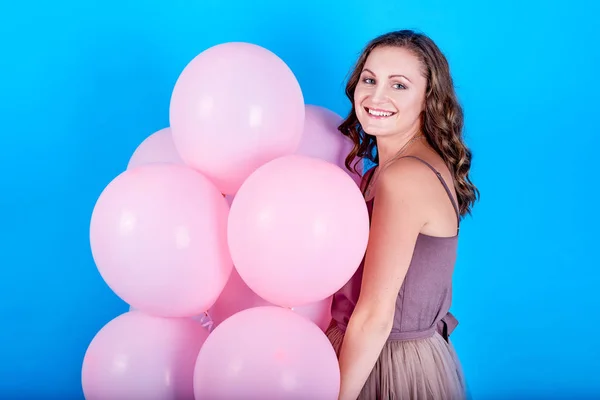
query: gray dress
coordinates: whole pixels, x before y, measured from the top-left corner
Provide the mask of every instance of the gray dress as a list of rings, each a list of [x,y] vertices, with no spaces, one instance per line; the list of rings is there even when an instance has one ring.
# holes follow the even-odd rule
[[[458,235],[450,237],[437,237],[420,234],[416,243],[412,260],[397,298],[393,327],[376,364],[361,392],[359,399],[407,400],[412,399],[423,400],[428,399],[457,400],[466,398],[466,388],[460,364],[448,337],[458,323],[449,311],[452,294],[452,278],[457,252]],[[334,295],[332,306],[332,323],[327,331],[327,335],[339,355],[344,333],[359,296],[363,269],[362,263],[352,279]],[[413,157],[426,164],[438,177],[445,189],[460,219],[458,208],[450,190],[439,172],[428,163],[418,158]],[[373,200],[366,203],[371,214]]]

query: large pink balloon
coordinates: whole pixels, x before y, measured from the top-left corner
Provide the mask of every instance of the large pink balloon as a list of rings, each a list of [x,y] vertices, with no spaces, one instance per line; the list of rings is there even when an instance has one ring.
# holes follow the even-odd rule
[[[304,317],[316,324],[325,333],[331,323],[331,314],[332,296],[328,297],[319,301],[291,308],[295,313]]]
[[[128,169],[134,168],[138,166],[153,163],[167,163],[184,164],[174,144],[170,128],[164,128],[148,136],[136,149],[130,159],[127,168]]]
[[[277,157],[294,153],[300,141],[304,122],[304,100],[300,86],[291,70],[277,55],[262,47],[252,44],[235,42],[217,45],[204,51],[197,56],[184,68],[175,85],[170,104],[170,122],[176,147],[186,163],[203,173],[213,181],[222,193],[234,195],[242,183],[256,168]]]
[[[226,230],[229,206],[221,194],[209,180],[199,173],[185,166],[173,164],[148,164],[124,172],[113,180],[102,192],[93,211],[90,229],[90,237],[92,253],[98,269],[105,281],[118,296],[135,308],[155,315],[181,317],[198,315],[208,310],[216,300],[226,283],[233,267],[227,244]]]
[[[294,307],[325,299],[344,285],[356,271],[365,253],[369,231],[369,220],[367,208],[361,192],[349,175],[336,165],[311,157],[295,155],[279,158],[261,167],[246,180],[238,192],[231,207],[228,225],[228,243],[235,266],[243,280],[254,292],[271,303],[287,307]]]
[[[194,390],[196,400],[255,399],[295,399],[334,400],[338,398],[340,383],[340,374],[336,355],[327,337],[315,324],[289,310],[279,307],[256,307],[238,313],[225,321],[212,332],[199,353],[194,374]]]
[[[156,317],[133,311],[119,316],[108,323],[94,337],[85,354],[82,369],[82,383],[84,395],[87,400],[124,400],[137,399],[162,400],[193,399],[193,379],[195,364],[200,348],[208,336],[208,331],[197,322],[190,319],[171,319]]]
[[[216,302],[208,312],[213,324],[213,328],[217,326],[225,320],[236,313],[252,307],[267,306],[272,306],[273,304],[263,299],[251,290],[245,283],[234,268],[226,285]],[[331,304],[332,298],[331,296],[323,300],[297,307],[291,308],[294,312],[305,317],[310,320],[318,326],[325,332],[331,320]]]
[[[358,174],[348,171],[345,166],[345,160],[347,156],[353,148],[353,142],[337,129],[343,120],[341,116],[326,108],[314,105],[305,105],[305,123],[301,142],[296,154],[315,157],[334,164],[338,166],[351,175],[355,182],[359,183],[361,178]],[[363,164],[360,161],[357,168],[360,173]]]

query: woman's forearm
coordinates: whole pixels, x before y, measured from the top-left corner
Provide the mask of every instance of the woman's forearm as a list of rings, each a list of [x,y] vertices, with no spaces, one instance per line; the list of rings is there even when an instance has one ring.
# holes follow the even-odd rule
[[[339,400],[356,400],[369,376],[379,356],[392,328],[392,321],[387,321],[383,322],[374,318],[360,318],[360,316],[353,316],[350,320],[344,336],[343,343],[341,348],[339,360],[341,375],[341,387]]]

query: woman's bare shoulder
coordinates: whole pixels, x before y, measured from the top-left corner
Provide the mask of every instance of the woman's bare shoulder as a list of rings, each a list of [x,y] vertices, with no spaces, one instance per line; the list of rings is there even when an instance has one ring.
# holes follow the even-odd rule
[[[447,169],[438,166],[437,159],[425,160],[420,157],[404,157],[396,161],[383,171],[379,178],[376,197],[385,196],[388,204],[405,208],[415,215],[423,224],[422,232],[434,236],[447,236],[453,234],[456,227],[456,214],[448,195],[436,173],[439,172],[441,177],[447,185],[454,197],[453,182],[447,181],[451,176]]]

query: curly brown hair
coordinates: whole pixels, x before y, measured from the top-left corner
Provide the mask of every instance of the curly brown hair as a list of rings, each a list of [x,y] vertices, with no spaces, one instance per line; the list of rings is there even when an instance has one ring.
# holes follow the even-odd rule
[[[470,212],[472,207],[479,196],[479,192],[472,182],[469,176],[472,154],[463,141],[463,112],[456,95],[447,59],[435,43],[426,35],[409,30],[401,30],[387,33],[377,37],[368,43],[359,57],[348,80],[345,92],[352,105],[350,112],[338,128],[341,133],[351,139],[355,145],[345,160],[346,169],[359,173],[356,169],[358,156],[378,164],[378,156],[375,137],[363,131],[355,112],[354,93],[369,54],[377,47],[386,46],[407,48],[421,60],[423,76],[427,79],[425,106],[421,116],[421,130],[430,146],[439,154],[452,173],[461,217]]]

